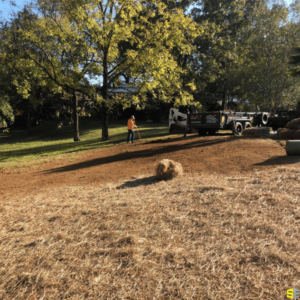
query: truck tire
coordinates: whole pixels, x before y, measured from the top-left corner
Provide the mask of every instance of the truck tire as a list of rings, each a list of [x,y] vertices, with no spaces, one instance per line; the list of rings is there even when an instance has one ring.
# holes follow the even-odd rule
[[[233,134],[238,135],[242,135],[243,129],[243,127],[241,123],[240,122],[236,122],[233,129]]]
[[[245,122],[244,125],[244,129],[251,128],[252,127],[250,122]]]
[[[261,124],[263,125],[267,125],[268,121],[268,113],[262,113],[261,116]]]

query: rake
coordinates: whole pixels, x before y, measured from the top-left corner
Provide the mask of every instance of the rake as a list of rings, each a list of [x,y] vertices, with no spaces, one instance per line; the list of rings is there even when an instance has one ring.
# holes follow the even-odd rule
[[[139,139],[141,139],[141,138],[138,128],[136,128],[137,134]]]

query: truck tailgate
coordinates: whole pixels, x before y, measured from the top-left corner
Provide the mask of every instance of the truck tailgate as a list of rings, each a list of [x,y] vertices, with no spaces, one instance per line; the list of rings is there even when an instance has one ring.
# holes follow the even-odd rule
[[[221,128],[222,126],[221,114],[219,113],[202,113],[198,114],[194,114],[188,115],[188,125],[197,128],[207,128],[205,127],[214,128]]]

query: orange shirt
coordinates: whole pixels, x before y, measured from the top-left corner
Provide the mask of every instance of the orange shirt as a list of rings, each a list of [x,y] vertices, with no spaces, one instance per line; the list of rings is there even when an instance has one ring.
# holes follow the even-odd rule
[[[128,130],[131,130],[135,128],[133,127],[136,127],[134,119],[129,119],[128,122]]]

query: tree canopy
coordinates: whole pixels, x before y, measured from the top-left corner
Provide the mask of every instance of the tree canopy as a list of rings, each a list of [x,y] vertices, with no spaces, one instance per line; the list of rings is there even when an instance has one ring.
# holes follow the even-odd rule
[[[260,107],[270,111],[283,106],[295,104],[299,99],[299,80],[298,72],[300,7],[297,1],[288,6],[279,2],[260,0],[227,0],[222,2],[214,0],[157,1],[123,0],[52,0],[48,1],[36,0],[33,11],[29,5],[13,16],[10,21],[1,25],[0,56],[0,75],[3,79],[0,85],[0,122],[12,122],[16,107],[23,103],[28,113],[38,106],[42,106],[46,101],[71,103],[74,125],[74,140],[79,142],[79,116],[82,111],[82,103],[91,103],[98,111],[102,121],[102,140],[108,140],[108,117],[116,106],[125,107],[134,106],[138,109],[143,109],[149,101],[170,102],[176,106],[189,104],[195,101],[202,104],[206,110],[220,109],[216,101],[212,99],[211,94],[218,94],[224,108],[228,102],[234,101],[243,109],[253,109]],[[128,97],[118,97],[109,93],[110,89],[123,81],[136,88],[138,92]],[[296,67],[291,67],[290,60]]]

